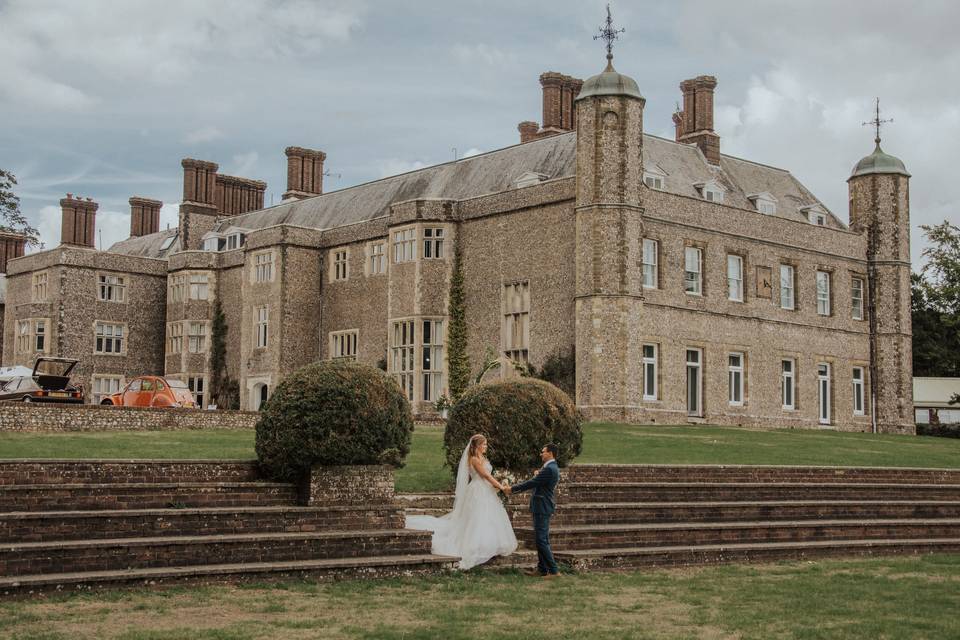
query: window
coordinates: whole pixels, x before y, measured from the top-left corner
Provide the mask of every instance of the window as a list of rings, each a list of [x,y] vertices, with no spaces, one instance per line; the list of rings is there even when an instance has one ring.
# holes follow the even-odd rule
[[[782,408],[785,410],[793,410],[796,408],[795,397],[795,361],[791,359],[785,359],[781,361],[781,386]]]
[[[226,250],[231,250],[239,248],[243,246],[245,238],[245,235],[242,233],[234,233],[226,236]]]
[[[393,241],[394,263],[406,262],[415,260],[416,256],[416,248],[415,229],[412,228],[394,232],[393,237]]]
[[[664,190],[664,181],[663,177],[655,174],[645,173],[643,179],[646,186],[652,189],[660,190]]]
[[[105,397],[119,392],[123,384],[122,376],[114,376],[92,375],[93,399],[93,403],[99,405]]]
[[[744,379],[744,357],[743,353],[731,353],[728,357],[729,400],[730,406],[743,406]]]
[[[125,302],[125,278],[122,276],[103,274],[98,275],[98,299],[102,301]]]
[[[864,367],[853,367],[852,371],[853,401],[853,414],[857,416],[861,416],[865,415],[864,385]]]
[[[702,250],[695,247],[685,247],[685,269],[684,280],[686,293],[696,295],[702,295],[702,280],[701,276],[702,260]]]
[[[698,183],[694,185],[700,192],[704,200],[711,202],[722,203],[723,201],[724,189],[715,180],[711,180],[704,183]]]
[[[643,344],[643,400],[657,400],[658,395],[657,350],[657,345],[653,344]]]
[[[181,322],[175,322],[167,324],[167,354],[178,354],[182,352],[183,348],[182,336],[183,330],[183,326]]]
[[[330,334],[330,355],[331,359],[345,359],[356,360],[358,339],[358,330],[335,332]]]
[[[20,352],[25,353],[30,351],[31,339],[31,321],[27,320],[22,320],[17,322],[16,352]]]
[[[333,271],[333,280],[337,281],[348,280],[348,250],[339,250],[334,252]]]
[[[816,271],[817,314],[824,316],[829,316],[831,312],[830,305],[830,273],[822,271]]]
[[[369,262],[368,266],[370,275],[376,275],[385,273],[386,269],[385,248],[385,243],[381,242],[378,242],[369,244]]]
[[[190,284],[190,292],[189,290],[190,299],[195,300],[208,300],[208,274],[191,274],[189,278]]]
[[[182,302],[185,296],[186,280],[184,275],[170,275],[169,300],[171,302]]]
[[[788,310],[795,310],[794,284],[794,267],[790,265],[780,264],[780,308]]]
[[[188,351],[191,353],[203,353],[206,349],[206,323],[202,322],[190,322],[188,336]]]
[[[119,354],[123,352],[124,340],[124,327],[120,324],[115,324],[100,322],[95,323],[95,352],[99,354]]]
[[[658,241],[645,238],[643,241],[642,251],[643,271],[643,287],[655,289],[658,288]]]
[[[48,295],[48,272],[34,273],[32,279],[32,302],[43,302],[47,301]]]
[[[397,379],[408,400],[414,400],[414,371],[415,361],[414,357],[415,347],[415,324],[413,320],[394,322],[391,338],[391,370]]]
[[[201,408],[205,408],[205,378],[202,376],[189,376],[187,379],[187,385],[194,397],[197,407]]]
[[[204,239],[203,244],[203,249],[206,251],[222,251],[226,245],[225,239],[217,235]]]
[[[830,364],[826,363],[821,363],[817,365],[818,377],[818,420],[820,424],[830,424],[831,420],[831,387]]]
[[[256,348],[263,348],[267,347],[268,341],[268,306],[260,306],[255,308],[254,312],[255,326],[255,344]]]
[[[442,375],[443,365],[443,320],[424,320],[422,327],[422,367],[423,383],[422,396],[424,401],[434,401],[442,395],[443,383]]]
[[[254,282],[269,282],[273,281],[274,252],[269,252],[261,253],[254,255]]]
[[[502,334],[504,355],[512,360],[519,362],[527,362],[529,357],[529,318],[530,304],[529,281],[525,281],[505,285],[503,291],[503,325]]]
[[[424,258],[442,259],[444,256],[444,243],[443,239],[444,233],[444,228],[424,228]]]
[[[817,212],[811,211],[808,215],[808,221],[812,224],[819,226],[826,226],[826,222],[827,218],[825,214],[821,212]]]
[[[45,351],[46,328],[46,324],[45,320],[36,320],[34,326],[34,351],[41,352]]]
[[[776,204],[770,201],[764,200],[757,200],[756,205],[757,209],[760,213],[767,214],[776,214]]]
[[[856,320],[863,320],[863,298],[864,282],[863,278],[853,277],[851,283],[852,318]]]
[[[702,404],[701,399],[702,391],[701,368],[702,351],[699,349],[686,349],[686,380],[687,410],[688,416],[695,417],[700,417],[702,414]]]
[[[727,255],[728,300],[743,302],[743,257],[735,255]]]

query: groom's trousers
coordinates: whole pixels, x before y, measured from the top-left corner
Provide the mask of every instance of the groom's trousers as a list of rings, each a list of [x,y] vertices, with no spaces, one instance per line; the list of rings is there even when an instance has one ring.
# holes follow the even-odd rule
[[[538,571],[542,574],[558,574],[558,567],[553,555],[549,538],[549,525],[552,514],[540,513],[532,513],[533,519],[536,546],[538,554]]]

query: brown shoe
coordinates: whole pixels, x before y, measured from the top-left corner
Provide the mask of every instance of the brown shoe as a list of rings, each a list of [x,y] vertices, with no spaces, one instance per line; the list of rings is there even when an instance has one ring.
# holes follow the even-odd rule
[[[527,569],[522,571],[523,575],[531,577],[542,577],[546,575],[541,573],[536,569]]]

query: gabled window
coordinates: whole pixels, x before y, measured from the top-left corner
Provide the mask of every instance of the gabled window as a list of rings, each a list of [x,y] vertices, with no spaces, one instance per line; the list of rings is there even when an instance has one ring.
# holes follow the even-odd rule
[[[809,223],[818,226],[827,226],[827,212],[819,205],[810,205],[805,207],[800,208],[801,213],[805,215]]]
[[[685,292],[692,295],[702,295],[702,249],[695,247],[685,247],[685,263],[684,278]]]
[[[751,194],[746,197],[754,204],[758,212],[766,214],[775,214],[777,209],[777,200],[773,195],[768,192],[761,192],[763,193]]]
[[[238,232],[230,234],[226,238],[226,245],[225,250],[230,250],[237,249],[243,246],[245,238],[244,234]]]
[[[715,180],[711,180],[703,183],[698,183],[694,185],[700,193],[701,197],[708,202],[722,203],[723,201],[725,189]]]
[[[538,184],[550,177],[547,175],[529,171],[523,173],[515,179],[514,184],[515,188],[522,188]]]

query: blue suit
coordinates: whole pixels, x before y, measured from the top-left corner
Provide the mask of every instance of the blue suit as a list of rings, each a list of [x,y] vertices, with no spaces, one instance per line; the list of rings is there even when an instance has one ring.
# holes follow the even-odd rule
[[[549,538],[549,529],[550,519],[556,509],[554,493],[560,477],[558,464],[555,460],[551,460],[543,467],[534,478],[511,487],[511,493],[518,493],[533,489],[533,493],[530,501],[530,510],[532,514],[538,555],[538,571],[542,574],[558,574],[558,568],[552,553]]]

